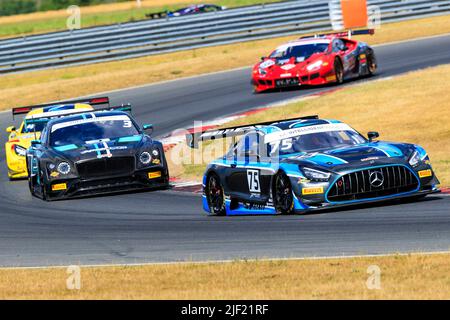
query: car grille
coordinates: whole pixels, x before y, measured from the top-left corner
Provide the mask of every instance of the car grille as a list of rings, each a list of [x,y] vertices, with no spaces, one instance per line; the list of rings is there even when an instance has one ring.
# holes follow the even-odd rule
[[[411,170],[403,166],[387,166],[385,167],[363,170],[344,175],[335,182],[328,193],[327,198],[330,201],[336,202],[375,198],[385,196],[393,195],[416,190],[419,184],[418,180]]]
[[[259,84],[262,85],[271,86],[273,85],[273,81],[271,80],[259,80]]]
[[[105,158],[93,160],[77,163],[77,170],[80,178],[85,179],[104,177],[112,176],[129,175],[134,171],[135,167],[135,157],[113,157],[111,158]]]
[[[308,76],[302,76],[301,79],[302,82],[307,82],[309,78]]]

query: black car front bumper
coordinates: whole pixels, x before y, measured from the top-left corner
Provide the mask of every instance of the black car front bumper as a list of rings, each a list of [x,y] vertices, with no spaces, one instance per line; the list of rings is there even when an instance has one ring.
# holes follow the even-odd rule
[[[123,192],[142,189],[150,189],[167,188],[169,185],[169,176],[168,169],[162,166],[156,166],[149,168],[135,171],[130,175],[110,176],[98,177],[91,179],[84,179],[78,178],[53,180],[49,185],[45,186],[46,190],[46,196],[47,200],[56,200],[68,198],[84,197],[96,195]]]

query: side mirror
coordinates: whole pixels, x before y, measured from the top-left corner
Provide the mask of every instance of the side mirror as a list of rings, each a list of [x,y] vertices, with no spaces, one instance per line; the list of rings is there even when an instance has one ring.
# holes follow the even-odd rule
[[[263,57],[260,58],[261,61],[263,61],[267,58],[263,56]]]
[[[153,125],[151,124],[144,124],[143,126],[143,130],[146,131],[150,131],[149,133],[150,135],[153,131]]]
[[[378,132],[370,131],[372,132],[368,132],[368,137],[370,142],[374,139],[379,137],[379,133]]]
[[[41,143],[41,141],[39,140],[32,140],[31,143],[32,146],[40,145]]]
[[[11,133],[16,131],[16,127],[15,126],[11,126],[6,128],[6,132]]]

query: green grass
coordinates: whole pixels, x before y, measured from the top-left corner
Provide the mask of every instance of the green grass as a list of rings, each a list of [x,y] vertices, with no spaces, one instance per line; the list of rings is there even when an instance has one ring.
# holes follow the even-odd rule
[[[159,12],[169,10],[175,10],[190,5],[190,1],[185,1],[187,2],[174,5],[169,5],[154,7],[148,7],[136,8],[128,10],[93,13],[89,14],[82,14],[82,21],[81,19],[82,28],[111,24],[131,22],[146,19],[146,14],[153,12]],[[45,18],[37,20],[33,19],[17,22],[0,24],[0,38],[3,38],[58,31],[66,30],[66,26],[67,14],[60,17]],[[228,8],[273,2],[277,2],[280,0],[220,0],[208,2],[228,7]]]

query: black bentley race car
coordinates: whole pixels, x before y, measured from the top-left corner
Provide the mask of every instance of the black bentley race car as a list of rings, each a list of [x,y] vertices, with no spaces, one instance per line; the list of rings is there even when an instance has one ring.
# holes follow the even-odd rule
[[[142,188],[166,188],[169,183],[169,174],[162,143],[152,139],[149,135],[154,128],[150,125],[144,125],[141,129],[127,112],[121,111],[127,108],[117,107],[111,109],[70,115],[51,119],[45,118],[35,118],[27,121],[40,122],[47,122],[39,140],[33,141],[27,152],[27,168],[29,175],[29,187],[32,194],[45,200],[52,200],[122,191],[127,191]]]

